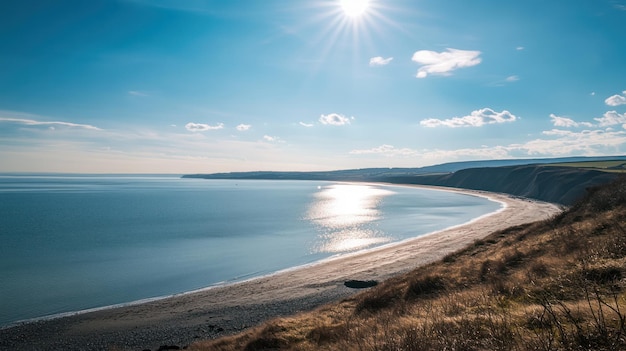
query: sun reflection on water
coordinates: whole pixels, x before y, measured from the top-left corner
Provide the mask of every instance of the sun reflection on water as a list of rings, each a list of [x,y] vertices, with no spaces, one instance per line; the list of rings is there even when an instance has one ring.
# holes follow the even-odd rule
[[[387,242],[391,240],[383,233],[375,229],[375,221],[380,218],[379,204],[384,197],[394,193],[391,191],[367,185],[341,184],[336,184],[329,186],[323,187],[315,195],[315,200],[308,210],[307,219],[316,224],[320,230],[319,241],[315,246],[315,251],[336,253],[356,250]]]

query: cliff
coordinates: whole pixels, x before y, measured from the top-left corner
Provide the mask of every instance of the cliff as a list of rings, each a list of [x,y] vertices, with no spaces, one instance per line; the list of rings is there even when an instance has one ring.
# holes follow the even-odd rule
[[[588,188],[609,182],[617,178],[619,174],[578,168],[538,165],[462,169],[453,173],[438,175],[422,175],[407,177],[386,177],[377,180],[393,183],[406,184],[435,185],[503,193],[566,205],[570,205],[585,195]]]

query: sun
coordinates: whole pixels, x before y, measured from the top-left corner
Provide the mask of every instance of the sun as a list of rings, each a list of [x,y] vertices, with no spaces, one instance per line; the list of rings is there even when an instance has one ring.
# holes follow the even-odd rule
[[[360,16],[364,14],[368,10],[369,6],[369,0],[340,0],[340,4],[345,14],[349,17],[355,18]]]

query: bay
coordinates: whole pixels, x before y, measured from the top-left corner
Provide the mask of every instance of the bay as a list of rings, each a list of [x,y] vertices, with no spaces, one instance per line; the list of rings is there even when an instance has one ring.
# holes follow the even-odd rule
[[[0,176],[0,327],[24,320],[166,296],[264,275],[331,257],[401,241],[463,223],[500,208],[501,204],[479,197],[429,189],[371,184],[306,181],[256,181],[182,179],[172,176],[79,176],[73,175],[17,176]]]

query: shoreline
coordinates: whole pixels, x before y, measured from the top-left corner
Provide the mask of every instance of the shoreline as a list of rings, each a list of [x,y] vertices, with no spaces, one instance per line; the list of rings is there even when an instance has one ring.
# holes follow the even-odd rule
[[[373,247],[345,253],[340,253],[311,262],[295,266],[284,268],[277,271],[259,275],[252,274],[249,278],[244,278],[240,279],[236,277],[229,280],[214,283],[207,286],[187,291],[183,291],[167,295],[150,297],[144,298],[137,300],[79,310],[63,312],[15,321],[5,325],[0,325],[0,330],[16,327],[32,323],[42,322],[85,314],[106,310],[135,306],[160,300],[174,298],[185,295],[198,293],[214,289],[273,276],[326,263],[335,260],[349,257],[353,255],[361,255],[402,244],[408,241],[445,231],[453,229],[457,227],[467,225],[486,217],[493,215],[505,210],[507,206],[506,202],[495,199],[486,192],[471,190],[471,194],[463,189],[449,188],[437,186],[387,183],[373,183],[368,182],[363,183],[374,186],[397,187],[409,187],[420,188],[438,191],[455,192],[463,195],[480,197],[501,204],[500,208],[496,210],[471,219],[469,221],[418,235],[418,236],[407,238]],[[360,183],[339,181],[335,183],[356,184],[362,184]]]
[[[393,187],[403,187],[416,188],[457,193],[469,196],[474,196],[483,198],[492,202],[498,203],[501,207],[496,210],[471,219],[465,222],[440,229],[395,241],[372,247],[344,253],[339,253],[307,263],[280,269],[276,271],[259,275],[251,274],[244,278],[238,277],[214,283],[207,286],[187,291],[182,291],[171,294],[144,298],[132,301],[124,302],[79,310],[75,310],[19,320],[10,323],[5,325],[0,325],[0,330],[6,329],[27,324],[40,322],[69,317],[106,310],[135,306],[160,300],[198,293],[216,288],[225,287],[235,284],[241,283],[272,276],[314,266],[319,264],[323,264],[336,259],[346,258],[352,255],[361,255],[402,244],[407,241],[426,236],[465,225],[470,224],[483,218],[488,217],[506,209],[506,202],[500,201],[481,191],[473,191],[469,192],[453,188],[440,187],[438,186],[366,182],[364,183],[339,181],[332,183],[351,184],[365,184],[374,186]]]
[[[87,311],[70,312],[68,316],[36,321],[0,328],[0,347],[21,350],[56,349],[106,349],[114,347],[121,350],[155,348],[161,345],[187,345],[195,340],[207,339],[234,333],[276,317],[295,314],[350,296],[359,291],[343,286],[344,281],[352,279],[381,281],[442,258],[499,229],[548,218],[562,210],[558,205],[493,193],[452,188],[417,186],[436,190],[451,191],[484,198],[504,204],[501,208],[465,223],[416,237],[362,251],[328,258],[312,263],[241,281],[217,285],[164,297],[137,301],[119,306],[110,306]],[[395,184],[383,184],[397,186],[414,186]]]

